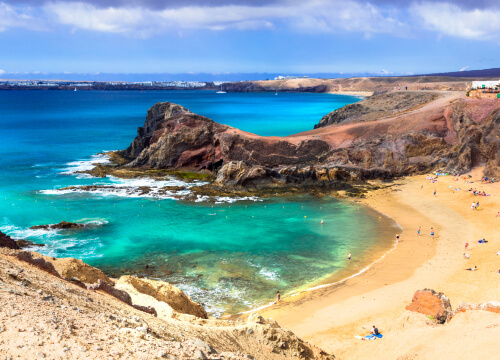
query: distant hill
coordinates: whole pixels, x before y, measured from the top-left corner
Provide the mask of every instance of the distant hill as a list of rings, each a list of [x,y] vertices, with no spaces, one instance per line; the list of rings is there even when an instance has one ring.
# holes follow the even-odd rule
[[[421,75],[414,75],[417,76],[439,76],[450,77],[473,78],[500,78],[500,68],[494,68],[490,69],[478,70],[460,71],[456,72],[438,73],[429,74]]]

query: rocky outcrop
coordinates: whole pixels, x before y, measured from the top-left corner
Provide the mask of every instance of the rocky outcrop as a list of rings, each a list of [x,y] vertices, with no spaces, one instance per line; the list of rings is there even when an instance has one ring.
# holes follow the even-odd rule
[[[20,248],[14,239],[7,235],[2,232],[0,232],[0,247],[4,247],[10,249],[18,249]]]
[[[446,322],[451,318],[452,310],[449,299],[442,293],[429,289],[415,291],[411,305],[406,306],[406,310],[417,312],[430,316],[438,322],[442,324]]]
[[[13,255],[19,260],[25,262],[46,272],[59,278],[61,277],[51,262],[47,261],[43,258],[39,257],[34,257],[32,252],[25,251],[19,251]]]
[[[181,106],[167,102],[157,104],[148,110],[146,121],[143,127],[138,128],[138,134],[130,146],[123,153],[124,157],[133,159],[126,167],[148,166],[154,168],[192,168],[212,170],[214,164],[221,160],[221,152],[220,143],[216,140],[216,135],[229,129],[229,127],[215,122],[207,118],[192,113]]]
[[[91,285],[87,286],[87,289],[92,290],[100,290],[110,295],[127,304],[132,306],[132,300],[129,294],[125,291],[118,289],[107,283],[99,280],[96,284]]]
[[[82,224],[75,223],[63,221],[57,224],[51,224],[41,225],[31,226],[30,229],[34,229],[53,230],[60,230],[77,229],[82,228],[86,225]]]
[[[85,263],[80,259],[68,258],[61,258],[51,261],[57,271],[62,277],[67,279],[71,279],[75,278],[84,283],[91,284],[97,283],[99,281],[112,285],[113,283],[102,271],[89,265]]]
[[[123,276],[118,280],[117,285],[123,284],[131,286],[140,293],[148,295],[159,301],[166,303],[175,311],[182,314],[189,314],[204,319],[208,318],[207,313],[201,305],[193,301],[180,289],[168,283],[160,281],[145,279],[141,279],[131,276]]]
[[[491,301],[486,303],[478,304],[462,304],[457,307],[453,312],[451,316],[452,317],[459,313],[470,311],[479,311],[477,310],[487,311],[495,313],[500,314],[500,302],[498,301]]]
[[[314,126],[315,129],[335,124],[350,122],[371,121],[417,109],[419,107],[439,97],[436,93],[423,93],[393,92],[395,93],[381,94],[372,96],[360,102],[348,105],[334,111],[324,116],[317,125]]]
[[[454,149],[455,155],[447,168],[455,169],[463,173],[471,170],[473,166],[485,165],[485,175],[490,176],[500,176],[500,111],[496,110],[487,116],[486,120],[478,124],[472,116],[463,108],[463,103],[461,106],[454,109],[455,120],[454,127],[460,142]]]
[[[38,244],[27,240],[21,239],[20,240],[16,240],[16,244],[17,244],[19,248],[36,247],[43,247],[46,245],[44,244]]]

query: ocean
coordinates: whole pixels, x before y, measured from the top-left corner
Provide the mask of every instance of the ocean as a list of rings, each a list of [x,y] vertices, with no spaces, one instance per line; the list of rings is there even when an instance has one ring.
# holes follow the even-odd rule
[[[316,198],[305,195],[284,198],[239,200],[220,198],[210,201],[189,202],[155,191],[166,185],[180,185],[180,180],[155,181],[150,179],[93,178],[76,172],[91,168],[93,163],[108,161],[103,152],[126,148],[135,137],[137,128],[143,125],[148,107],[159,101],[171,101],[216,121],[264,136],[283,136],[311,129],[326,113],[359,100],[355,97],[325,94],[279,93],[238,93],[216,94],[210,91],[0,91],[0,230],[15,238],[22,238],[47,245],[35,250],[47,255],[79,258],[115,277],[125,274],[142,275],[171,282],[182,289],[195,300],[203,303],[212,316],[238,313],[270,302],[278,289],[285,296],[312,286],[356,273],[389,249],[398,230],[397,224],[379,213],[354,203],[328,197]],[[30,230],[33,225],[58,223],[64,220],[88,224],[84,229],[69,231]],[[92,193],[81,190],[58,191],[62,186],[109,185],[106,189]],[[141,195],[140,186],[150,186],[154,191]],[[346,259],[349,252],[354,256],[350,265]]]

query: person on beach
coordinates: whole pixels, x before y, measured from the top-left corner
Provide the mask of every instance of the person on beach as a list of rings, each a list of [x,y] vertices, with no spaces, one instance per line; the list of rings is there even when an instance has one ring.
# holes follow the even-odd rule
[[[348,257],[349,264],[351,261],[351,252],[349,252]]]
[[[434,230],[431,226],[431,236],[433,240],[434,238]]]
[[[469,245],[467,241],[465,244],[465,252],[468,248],[468,244]]]
[[[280,293],[281,292],[277,291],[276,299],[276,303],[277,305],[280,301],[280,296],[281,298],[280,294]]]
[[[500,212],[497,212],[497,213],[496,217],[500,217]]]
[[[434,190],[434,195],[435,197],[437,192],[435,188]]]
[[[399,237],[400,239],[399,234],[397,234],[396,237],[396,244],[400,243],[399,242]]]
[[[420,236],[421,227],[419,226],[417,230],[417,236]]]
[[[465,259],[469,259],[469,255],[466,253],[463,254]]]
[[[478,270],[476,265],[475,267],[474,265],[474,268],[470,268],[464,269],[470,271],[474,271]]]
[[[321,224],[325,223],[324,222],[322,218],[321,220]]]
[[[488,241],[484,239],[480,239],[477,241],[479,244],[483,244],[488,243]]]
[[[475,202],[473,202],[471,206],[471,210],[475,210]]]
[[[372,334],[377,335],[379,335],[379,331],[377,327],[374,325],[373,324]]]
[[[479,201],[477,201],[476,208],[476,210],[479,210]]]

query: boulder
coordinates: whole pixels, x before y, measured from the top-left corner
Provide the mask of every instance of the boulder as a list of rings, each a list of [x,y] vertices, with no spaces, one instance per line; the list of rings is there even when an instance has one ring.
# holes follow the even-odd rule
[[[80,259],[68,258],[60,258],[53,261],[52,263],[57,271],[62,277],[70,279],[72,278],[76,278],[84,283],[93,284],[101,281],[112,285],[113,283],[102,271],[89,265],[85,263]]]
[[[156,317],[158,316],[157,312],[155,308],[150,306],[145,306],[139,305],[133,304],[135,305],[132,305],[135,309],[148,313]]]
[[[180,289],[168,283],[160,281],[145,279],[139,279],[138,277],[128,276],[123,276],[118,280],[117,284],[121,284],[131,286],[139,292],[152,297],[159,301],[165,302],[175,311],[182,314],[189,314],[204,319],[208,318],[207,313],[201,305],[193,301]]]
[[[438,322],[442,324],[448,321],[453,313],[449,299],[442,293],[429,289],[415,291],[411,305],[406,306],[406,310],[417,312],[430,316]]]
[[[276,321],[272,319],[262,317],[260,314],[256,313],[251,313],[247,320],[247,324],[251,325],[252,324],[257,324],[268,325],[273,328],[280,328],[280,327]]]

